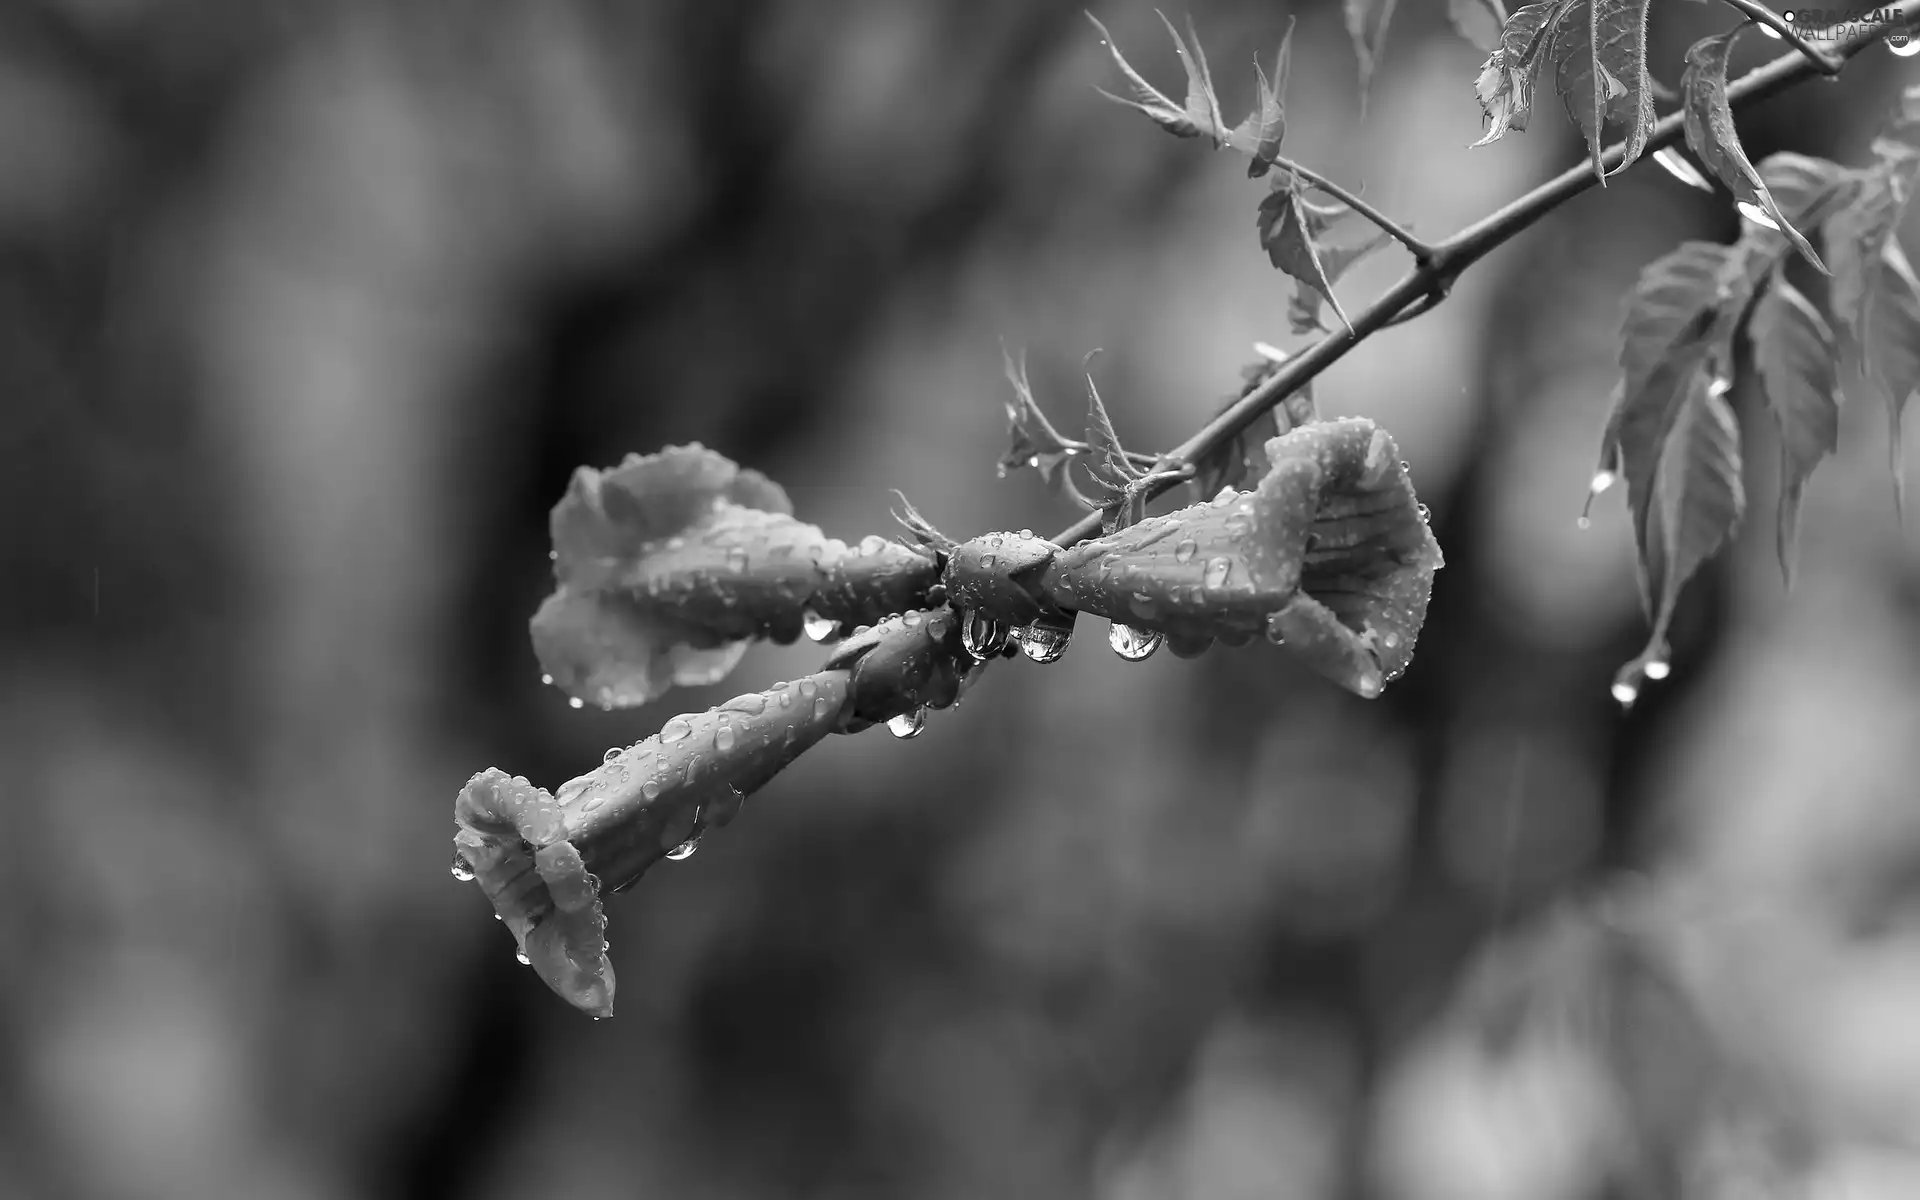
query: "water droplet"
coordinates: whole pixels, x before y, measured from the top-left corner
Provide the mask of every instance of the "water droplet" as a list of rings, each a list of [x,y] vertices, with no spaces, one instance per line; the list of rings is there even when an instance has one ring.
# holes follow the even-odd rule
[[[1030,469],[1038,469],[1040,462],[1038,455],[1032,455],[1028,460],[1027,464]]]
[[[1224,528],[1231,537],[1240,537],[1245,535],[1251,527],[1251,521],[1246,511],[1238,511],[1229,515],[1224,522]]]
[[[1395,632],[1387,632],[1382,637],[1382,644],[1390,649],[1398,647],[1401,643],[1401,638],[1399,634]]]
[[[997,560],[993,554],[983,554],[980,561],[982,569],[989,570],[994,569]]]
[[[936,642],[944,641],[949,631],[949,620],[946,613],[942,612],[931,615],[927,623],[927,634],[930,639]]]
[[[732,750],[736,743],[736,736],[732,724],[721,724],[715,734],[715,747],[720,753],[724,754]]]
[[[1383,688],[1383,681],[1379,675],[1372,672],[1366,672],[1357,679],[1357,689],[1359,694],[1365,698],[1378,698]]]
[[[826,695],[821,695],[814,701],[814,719],[823,721],[835,711],[835,707]]]
[[[907,612],[900,617],[901,625],[906,629],[913,629],[918,628],[922,620],[921,614],[917,612]]]
[[[584,707],[584,700],[578,696],[570,697],[568,701],[569,707],[577,710]]]
[[[818,690],[818,685],[813,679],[807,678],[799,681],[797,688],[799,695],[804,699],[809,699],[815,696]]]
[[[603,764],[610,764],[619,758],[623,752],[622,748],[618,747],[613,747],[606,750],[603,756]]]
[[[1024,528],[1017,532],[1021,538],[1031,538],[1034,536],[1032,530],[1029,528]]]
[[[496,912],[493,914],[495,921],[503,921],[504,919],[501,913]]]
[[[661,744],[672,744],[685,739],[693,733],[693,727],[685,717],[677,716],[668,721],[661,729],[658,736]]]
[[[1670,664],[1662,660],[1654,660],[1646,662],[1642,670],[1648,679],[1658,681],[1667,678],[1670,673]]]
[[[1004,463],[996,464],[996,472],[998,477],[1002,479],[1006,478],[1008,474],[1008,468]]]
[[[1024,628],[1017,633],[1021,648],[1026,657],[1035,663],[1046,664],[1055,662],[1064,656],[1069,647],[1072,627],[1063,628],[1050,624],[1035,623]]]
[[[1614,682],[1611,689],[1612,696],[1623,708],[1632,705],[1637,698],[1637,689],[1632,683],[1623,680]]]
[[[695,834],[668,851],[665,856],[668,859],[678,861],[690,858],[698,849],[701,839],[701,834]]]
[[[749,564],[748,555],[744,549],[736,547],[728,550],[726,556],[726,564],[729,570],[737,574],[746,572]]]
[[[1110,625],[1109,644],[1112,650],[1123,659],[1130,662],[1140,662],[1151,656],[1160,646],[1164,640],[1163,635],[1156,631],[1140,630],[1117,622]]]
[[[660,781],[656,779],[650,779],[641,786],[641,792],[645,800],[652,801],[658,798],[662,789]]]
[[[543,685],[550,686],[554,684],[554,679],[552,675],[543,673],[540,678]]]
[[[1429,508],[1426,504],[1422,503],[1417,505],[1417,512],[1419,517],[1423,523],[1430,523],[1431,519],[1431,512]]]
[[[897,738],[908,739],[915,737],[924,729],[927,721],[927,708],[921,707],[907,713],[896,715],[888,720],[887,727],[890,733]]]
[[[779,705],[783,708],[791,708],[793,701],[793,695],[791,691],[785,690],[781,690],[778,694]]]
[[[1217,590],[1225,585],[1231,573],[1233,563],[1231,559],[1223,556],[1209,559],[1203,578],[1204,587]]]
[[[823,643],[834,638],[838,630],[838,622],[822,616],[808,609],[803,616],[803,633],[811,640],[817,643]]]
[[[475,877],[475,872],[460,850],[456,849],[453,854],[451,864],[451,874],[454,879],[464,883],[473,881]]]
[[[1181,541],[1177,546],[1175,552],[1175,561],[1183,564],[1191,561],[1197,552],[1198,546],[1194,539],[1188,538]]]
[[[975,659],[986,660],[1000,653],[1005,647],[1008,636],[1008,629],[978,611],[963,615],[961,630],[963,647]]]
[[[530,959],[523,950],[517,950],[515,957],[519,965],[526,966],[532,965]]]
[[[1731,389],[1732,381],[1725,377],[1717,377],[1710,382],[1709,389],[1709,395],[1716,397],[1724,396]]]
[[[734,698],[720,707],[725,711],[734,711],[754,715],[764,712],[766,705],[766,697],[757,693],[748,693]]]

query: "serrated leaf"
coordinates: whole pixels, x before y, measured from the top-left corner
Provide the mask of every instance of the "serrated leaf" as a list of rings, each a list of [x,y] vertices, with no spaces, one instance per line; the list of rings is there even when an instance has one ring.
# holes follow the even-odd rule
[[[1274,266],[1326,298],[1351,333],[1352,325],[1332,291],[1332,285],[1315,238],[1327,219],[1308,206],[1296,181],[1276,179],[1276,188],[1261,201],[1257,217],[1260,240]]]
[[[745,470],[715,452],[693,444],[627,460],[606,472],[581,467],[550,516],[557,587],[530,621],[533,647],[545,673],[575,700],[613,707],[646,703],[676,686],[704,686],[725,677],[754,638],[796,639],[807,610],[850,624],[869,623],[913,606],[938,579],[938,560],[931,552],[875,536],[853,548],[792,517],[785,493],[759,473]]]
[[[1557,88],[1569,113],[1588,141],[1593,168],[1603,185],[1608,177],[1602,163],[1606,124],[1611,120],[1625,128],[1624,155],[1618,172],[1639,158],[1654,125],[1654,93],[1647,67],[1646,24],[1649,0],[1558,0],[1542,37],[1545,59],[1554,65]]]
[[[1277,53],[1275,70],[1270,80],[1256,58],[1255,65],[1258,89],[1255,109],[1234,129],[1227,134],[1227,143],[1250,156],[1249,178],[1263,177],[1276,161],[1286,132],[1284,99],[1286,82],[1290,67],[1290,53],[1294,22],[1290,16],[1287,29]]]
[[[1320,263],[1330,286],[1337,283],[1354,264],[1392,240],[1383,231],[1355,244],[1323,246],[1319,248]],[[1321,320],[1322,295],[1308,286],[1296,283],[1288,311],[1291,331],[1296,334],[1327,331]]]
[[[1698,42],[1688,51],[1682,83],[1684,129],[1688,145],[1707,167],[1723,181],[1737,199],[1760,206],[1773,218],[1780,231],[1817,270],[1827,274],[1827,267],[1781,209],[1741,147],[1727,95],[1727,65],[1732,46],[1745,25]]]
[[[1896,510],[1904,515],[1904,478],[1902,468],[1904,408],[1920,385],[1920,282],[1897,242],[1889,240],[1883,251],[1884,269],[1879,273],[1871,312],[1863,374],[1879,390],[1889,409],[1889,464],[1894,481]]]
[[[1278,404],[1273,405],[1227,443],[1195,464],[1194,488],[1200,499],[1210,499],[1224,487],[1244,490],[1265,476],[1271,465],[1264,450],[1267,441],[1314,418],[1310,382]],[[1243,368],[1240,391],[1226,397],[1213,416],[1217,418],[1263,385],[1284,367],[1284,362],[1265,357]]]
[[[1507,15],[1501,0],[1449,0],[1449,18],[1459,34],[1483,52],[1491,52],[1499,46]]]
[[[1145,514],[1145,493],[1135,486],[1145,475],[1132,462],[1119,440],[1092,376],[1089,372],[1086,376],[1089,404],[1087,469],[1097,488],[1106,498],[1100,502],[1104,528],[1108,531],[1134,523]]]
[[[1725,375],[1731,356],[1732,332],[1750,297],[1752,284],[1744,257],[1738,248],[1691,240],[1647,267],[1630,298],[1622,331],[1622,388],[1612,428],[1640,555],[1642,597],[1650,618],[1656,617],[1665,594],[1665,566],[1660,547],[1660,467],[1700,375],[1712,379]]]
[[[1793,583],[1793,550],[1804,486],[1817,464],[1837,447],[1839,396],[1836,348],[1832,331],[1812,303],[1778,273],[1756,304],[1748,328],[1755,366],[1781,438],[1781,489],[1778,508],[1777,554],[1787,586]]]
[[[1302,425],[1266,443],[1269,470],[1252,491],[1225,491],[1212,499],[1058,551],[1039,579],[1053,603],[1165,635],[1197,652],[1215,639],[1236,646],[1260,637],[1283,644],[1314,670],[1369,698],[1406,668],[1425,617],[1433,574],[1444,562],[1391,437],[1368,420],[1356,418]]]
[[[1013,398],[1005,402],[1010,438],[1009,448],[997,464],[1003,472],[1024,467],[1036,469],[1051,487],[1057,490],[1070,486],[1068,471],[1072,458],[1085,450],[1084,444],[1068,440],[1052,426],[1034,399],[1023,356],[1018,361],[1003,347],[1004,371],[1013,391]]]
[[[1356,52],[1358,66],[1361,116],[1365,117],[1371,81],[1382,53],[1397,0],[1343,0],[1345,23]]]
[[[1738,424],[1724,397],[1726,380],[1712,376],[1700,360],[1684,375],[1657,450],[1641,547],[1645,592],[1652,600],[1652,628],[1643,654],[1623,668],[1615,684],[1630,698],[1652,663],[1665,661],[1668,632],[1681,590],[1698,568],[1735,534],[1745,509]]]
[[[1556,5],[1552,0],[1519,8],[1503,24],[1498,41],[1474,84],[1485,122],[1485,134],[1474,146],[1483,146],[1497,140],[1509,131],[1525,131],[1529,119],[1535,81],[1542,59],[1542,33]]]
[[[1163,14],[1159,14],[1173,42],[1187,78],[1188,87],[1185,103],[1178,105],[1145,80],[1124,57],[1106,27],[1089,13],[1088,17],[1134,92],[1133,100],[1100,90],[1100,94],[1143,113],[1169,132],[1179,137],[1209,136],[1218,147],[1227,133],[1196,36],[1194,49],[1190,50],[1170,21]]]

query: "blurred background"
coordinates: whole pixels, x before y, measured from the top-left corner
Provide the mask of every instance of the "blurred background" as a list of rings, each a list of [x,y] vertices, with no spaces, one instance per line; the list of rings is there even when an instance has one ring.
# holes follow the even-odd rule
[[[1740,392],[1758,479],[1742,541],[1685,593],[1671,677],[1623,714],[1607,684],[1645,638],[1621,496],[1575,524],[1598,451],[1623,295],[1643,265],[1685,237],[1732,238],[1734,211],[1647,165],[1580,198],[1470,273],[1447,304],[1370,342],[1319,381],[1322,414],[1372,416],[1397,436],[1447,555],[1414,668],[1378,702],[1358,701],[1265,647],[1124,664],[1092,628],[1058,665],[1005,664],[919,738],[833,737],[747,803],[746,816],[609,904],[621,1005],[595,1024],[521,968],[481,894],[447,877],[454,793],[489,764],[553,787],[669,718],[818,667],[818,646],[756,647],[729,681],[626,713],[578,712],[539,680],[526,622],[550,587],[546,518],[574,467],[697,440],[784,483],[801,516],[848,540],[886,531],[894,486],[946,531],[1064,527],[1076,514],[1029,473],[994,476],[1005,435],[1000,340],[1028,353],[1040,402],[1071,433],[1088,351],[1123,437],[1140,448],[1177,442],[1235,390],[1256,339],[1288,347],[1288,283],[1259,252],[1244,160],[1171,138],[1093,91],[1119,85],[1078,5],[1028,2],[9,0],[0,17],[0,815],[1,1197],[85,1198],[774,1197],[1314,1198],[1907,1197],[1920,1192],[1920,537],[1894,519],[1881,407],[1850,405],[1838,457],[1812,480],[1791,593],[1773,561],[1773,430]],[[1295,18],[1287,152],[1438,238],[1585,156],[1552,99],[1526,133],[1477,150],[1476,52],[1431,4],[1401,4],[1364,119],[1338,6],[1195,0],[1192,11],[1233,121]],[[1742,118],[1752,158],[1785,148],[1856,162],[1911,67],[1874,47],[1836,85],[1805,85]],[[1147,4],[1096,8],[1144,73],[1178,95],[1179,67]],[[1655,5],[1656,75],[1675,86],[1685,46],[1735,19],[1718,7]],[[1355,310],[1405,269],[1397,249],[1363,263],[1339,288]],[[1774,48],[1746,38],[1736,69]]]

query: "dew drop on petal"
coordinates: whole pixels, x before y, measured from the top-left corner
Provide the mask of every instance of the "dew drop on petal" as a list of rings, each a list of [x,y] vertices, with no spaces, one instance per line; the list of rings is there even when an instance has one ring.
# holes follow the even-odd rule
[[[463,882],[470,882],[474,880],[475,874],[470,864],[462,853],[457,848],[453,853],[451,864],[451,874],[454,879]]]
[[[623,752],[620,747],[611,747],[604,752],[603,757],[603,764],[610,764],[617,760]]]
[[[722,724],[715,733],[715,747],[720,753],[725,754],[733,749],[736,743],[736,736],[732,724]]]
[[[1144,631],[1116,622],[1110,624],[1109,645],[1118,656],[1129,662],[1140,662],[1151,656],[1164,641],[1163,635],[1156,631]]]
[[[1176,547],[1174,556],[1175,561],[1183,564],[1191,561],[1197,552],[1198,547],[1196,542],[1190,538],[1182,540]]]
[[[1204,586],[1211,589],[1216,589],[1224,586],[1231,574],[1233,560],[1223,556],[1210,559],[1207,565],[1203,579]]]
[[[811,699],[818,691],[818,684],[812,678],[805,678],[799,681],[797,688],[799,695],[804,699]]]
[[[684,717],[677,716],[671,719],[663,726],[658,735],[660,743],[664,745],[676,743],[690,736],[693,731],[691,723]]]
[[[995,568],[997,560],[995,555],[989,553],[981,556],[980,562],[982,569],[991,570]]]
[[[838,631],[838,622],[822,616],[808,609],[803,616],[803,633],[811,640],[817,643],[823,643],[833,638]]]
[[[908,739],[915,737],[924,729],[927,721],[927,708],[921,707],[910,712],[897,715],[888,720],[887,727],[890,733],[897,738]]]
[[[826,695],[821,695],[814,701],[814,719],[823,721],[835,711],[835,707]]]
[[[650,779],[642,785],[641,792],[644,798],[649,801],[657,799],[663,788],[658,779]]]

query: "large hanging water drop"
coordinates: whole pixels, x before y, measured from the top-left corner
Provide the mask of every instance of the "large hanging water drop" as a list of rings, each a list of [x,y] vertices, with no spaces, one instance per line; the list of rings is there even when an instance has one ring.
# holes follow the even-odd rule
[[[665,857],[671,860],[684,860],[691,857],[698,849],[701,839],[701,834],[697,832],[666,853]]]
[[[910,712],[897,715],[888,720],[887,727],[892,735],[903,740],[915,737],[925,728],[927,721],[927,708],[919,707]]]
[[[817,643],[824,643],[835,638],[838,634],[839,626],[838,622],[820,615],[808,609],[804,614],[802,628],[805,636]]]
[[[977,611],[963,614],[961,631],[963,647],[974,659],[985,660],[1000,654],[1006,645],[1009,634],[1008,628]]]
[[[474,881],[475,873],[471,865],[460,850],[456,849],[453,854],[451,864],[451,874],[454,879],[464,883]]]
[[[580,709],[584,707],[584,700],[576,696],[569,698],[568,703],[571,708],[576,709]]]
[[[1043,665],[1059,661],[1068,650],[1073,627],[1071,619],[1064,626],[1047,622],[1036,622],[1016,631],[1015,635],[1022,651],[1029,660]]]
[[[1142,630],[1113,621],[1110,625],[1109,645],[1118,656],[1129,662],[1140,662],[1151,656],[1163,643],[1164,635],[1159,632]]]

